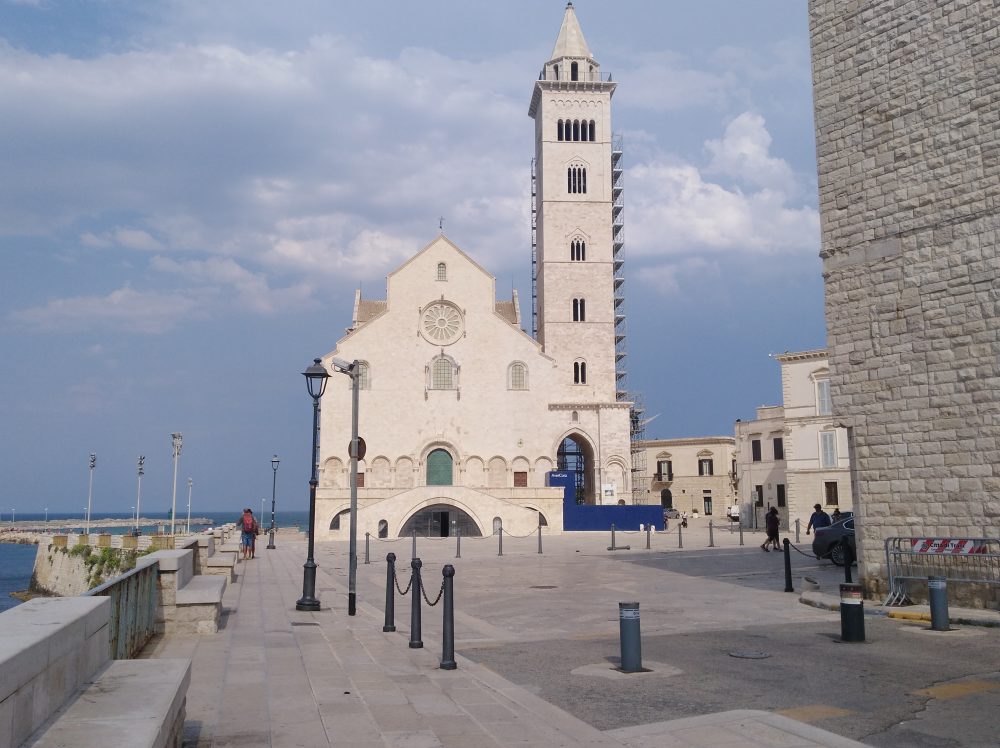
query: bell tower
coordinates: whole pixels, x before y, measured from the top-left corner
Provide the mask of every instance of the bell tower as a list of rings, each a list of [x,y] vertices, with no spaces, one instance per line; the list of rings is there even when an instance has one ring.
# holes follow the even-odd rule
[[[533,264],[535,332],[546,353],[558,361],[566,385],[572,385],[573,399],[583,402],[615,402],[618,398],[616,362],[623,357],[619,294],[619,237],[614,224],[613,207],[619,194],[614,187],[614,150],[612,146],[611,101],[616,86],[593,57],[577,19],[573,3],[569,1],[550,60],[545,63],[534,86],[529,112],[535,123],[535,159],[533,163]]]

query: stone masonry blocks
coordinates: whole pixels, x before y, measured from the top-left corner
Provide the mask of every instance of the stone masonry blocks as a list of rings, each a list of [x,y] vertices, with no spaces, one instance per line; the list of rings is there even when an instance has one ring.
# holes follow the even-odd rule
[[[809,0],[828,341],[834,410],[852,429],[860,520],[859,547],[866,590],[873,595],[886,591],[883,539],[893,536],[1000,536],[1000,462],[985,457],[1000,451],[1000,254],[997,247],[1000,228],[1000,82],[995,73],[1000,52],[1000,3],[963,0]],[[995,604],[996,595],[969,586],[974,604]],[[883,445],[904,445],[906,450],[882,449]]]

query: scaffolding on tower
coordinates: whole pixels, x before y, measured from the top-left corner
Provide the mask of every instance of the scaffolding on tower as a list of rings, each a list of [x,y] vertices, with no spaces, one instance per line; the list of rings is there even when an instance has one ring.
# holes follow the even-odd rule
[[[537,340],[538,326],[537,291],[537,190],[536,161],[534,157],[531,161],[531,299],[532,321],[532,337]]]
[[[630,441],[632,465],[631,480],[633,504],[646,503],[648,499],[645,489],[646,457],[643,445],[645,430],[644,407],[639,393],[630,392],[628,388],[626,359],[627,355],[626,344],[627,323],[625,311],[624,272],[624,195],[623,140],[622,134],[615,134],[612,138],[611,167],[612,187],[612,217],[615,344],[616,398],[620,402],[630,402]]]

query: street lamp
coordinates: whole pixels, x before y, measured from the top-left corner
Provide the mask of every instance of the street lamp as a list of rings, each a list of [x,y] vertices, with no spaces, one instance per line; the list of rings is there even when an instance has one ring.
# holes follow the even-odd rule
[[[352,436],[350,444],[351,471],[350,486],[350,521],[349,554],[349,589],[348,612],[350,616],[355,615],[356,609],[357,542],[357,505],[358,461],[361,456],[358,432],[359,428],[358,418],[360,379],[360,363],[356,360],[349,362],[334,357],[331,361],[334,370],[350,377],[352,381]]]
[[[304,565],[303,596],[296,603],[296,609],[302,611],[319,611],[321,602],[315,597],[316,564],[314,560],[315,513],[316,488],[318,484],[317,471],[320,401],[330,375],[322,365],[321,359],[317,358],[303,373],[307,381],[307,391],[312,398],[314,407],[312,441],[309,525],[307,559]]]
[[[190,476],[187,480],[188,490],[188,500],[187,507],[188,511],[187,516],[187,520],[186,533],[190,535],[191,507],[191,499],[193,480]]]
[[[269,534],[269,541],[266,549],[275,549],[274,539],[275,531],[275,508],[276,486],[276,473],[280,461],[277,455],[274,455],[271,460],[273,473],[272,492],[272,506],[270,527]]]
[[[88,537],[90,534],[91,509],[92,503],[92,491],[93,475],[96,464],[96,453],[90,453],[89,458],[89,478],[88,499],[88,503],[86,511],[86,530]]]
[[[171,433],[173,456],[173,480],[172,499],[171,522],[171,535],[175,535],[175,521],[176,499],[177,475],[178,459],[181,452],[182,442],[182,436],[180,432]]]
[[[45,507],[44,512],[45,510],[45,522],[47,526],[48,520],[48,507]]]
[[[144,472],[144,465],[145,457],[140,455],[137,461],[137,474],[138,478],[137,499],[137,503],[135,507],[135,534],[140,535],[139,523],[139,519],[141,508],[141,483]]]

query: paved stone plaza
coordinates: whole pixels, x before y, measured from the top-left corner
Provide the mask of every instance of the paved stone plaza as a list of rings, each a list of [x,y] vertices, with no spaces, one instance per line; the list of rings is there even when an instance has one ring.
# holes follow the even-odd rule
[[[186,746],[536,746],[853,745],[849,736],[874,745],[913,745],[913,734],[927,739],[954,715],[961,715],[972,738],[939,745],[975,745],[976,715],[1000,686],[1000,673],[983,672],[1000,642],[1000,629],[969,627],[950,633],[926,632],[926,625],[870,618],[868,644],[839,644],[839,615],[800,603],[798,594],[784,593],[781,553],[762,554],[751,534],[740,549],[737,534],[716,533],[716,549],[708,549],[704,525],[685,533],[681,551],[675,534],[654,536],[647,552],[644,535],[618,535],[634,550],[608,553],[606,533],[544,538],[544,555],[538,555],[536,538],[504,538],[504,557],[497,557],[497,538],[463,540],[460,560],[455,558],[455,539],[417,539],[429,597],[436,597],[444,563],[456,566],[456,672],[441,671],[441,607],[423,608],[423,649],[408,648],[410,597],[396,597],[396,633],[382,633],[386,552],[397,553],[401,585],[409,579],[410,540],[372,541],[371,565],[363,565],[364,539],[359,543],[358,616],[347,617],[346,542],[317,545],[319,613],[296,613],[294,603],[300,595],[305,542],[290,534],[279,535],[278,548],[240,565],[238,581],[227,590],[222,628],[217,635],[168,637],[148,648],[147,657],[192,657],[192,683],[188,693]],[[644,674],[625,675],[615,670],[618,647],[617,602],[641,602]],[[797,589],[804,574],[820,579],[821,592],[834,586],[843,572],[801,556],[794,562]],[[954,682],[950,697],[914,693]],[[738,659],[729,653],[768,653],[767,659]],[[921,711],[928,717],[904,724]]]

